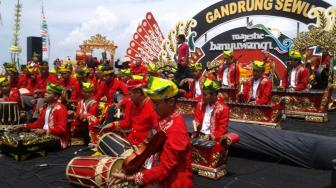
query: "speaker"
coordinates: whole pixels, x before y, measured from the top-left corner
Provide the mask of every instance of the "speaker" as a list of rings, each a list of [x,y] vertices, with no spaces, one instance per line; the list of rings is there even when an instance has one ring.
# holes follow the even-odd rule
[[[32,59],[34,53],[38,53],[40,55],[39,60],[42,61],[42,37],[37,37],[29,36],[31,37],[27,37],[27,61],[33,60]]]

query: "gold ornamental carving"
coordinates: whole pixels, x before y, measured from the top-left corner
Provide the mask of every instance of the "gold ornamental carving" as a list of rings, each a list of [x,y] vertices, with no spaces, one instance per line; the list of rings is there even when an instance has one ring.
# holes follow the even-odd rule
[[[177,112],[181,114],[193,114],[194,110],[194,108],[193,104],[185,102],[180,103],[179,101],[177,107]]]
[[[321,102],[320,106],[320,110],[323,112],[325,112],[327,110],[330,99],[330,95],[331,91],[330,93],[331,88],[328,87],[324,92]]]
[[[194,148],[192,148],[192,157],[193,163],[208,163],[208,160],[202,155],[200,151]]]
[[[246,108],[234,107],[230,109],[230,118],[235,119],[245,120],[254,121],[267,121],[268,119],[265,115],[260,109],[256,108]]]
[[[284,101],[286,106],[285,105],[286,110],[295,111],[317,111],[317,110],[313,102],[307,97],[302,97],[288,96],[280,97],[276,95],[272,97],[272,101],[275,102],[279,102],[283,100]]]
[[[85,52],[90,52],[95,49],[102,49],[108,53],[110,54],[112,60],[113,60],[117,46],[115,45],[114,41],[109,40],[104,36],[103,36],[100,34],[96,34],[95,36],[91,36],[90,39],[83,41],[83,44],[80,45],[80,48],[82,52],[87,53]]]

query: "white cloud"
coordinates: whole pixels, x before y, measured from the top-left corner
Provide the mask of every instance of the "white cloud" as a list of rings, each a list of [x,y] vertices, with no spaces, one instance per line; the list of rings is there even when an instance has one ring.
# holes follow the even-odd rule
[[[96,8],[94,17],[86,21],[72,31],[70,33],[65,39],[65,40],[60,42],[61,45],[70,45],[77,44],[82,41],[86,39],[91,35],[92,35],[96,33],[108,34],[109,32],[113,32],[114,28],[117,23],[117,18],[114,14],[104,7],[100,6]]]

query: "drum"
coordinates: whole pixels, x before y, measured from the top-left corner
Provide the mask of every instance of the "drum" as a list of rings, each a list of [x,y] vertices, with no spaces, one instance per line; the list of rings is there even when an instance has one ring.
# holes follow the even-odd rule
[[[123,158],[117,158],[105,156],[94,157],[92,156],[80,156],[72,159],[68,164],[66,170],[66,175],[69,181],[72,183],[86,187],[109,187],[109,182],[112,180],[111,173],[120,172],[122,168],[123,162]]]
[[[109,156],[116,157],[125,157],[132,153],[133,151],[132,147],[129,142],[117,134],[115,133],[108,133],[106,134],[105,134],[99,139],[98,144],[98,150],[102,153]]]
[[[20,123],[20,114],[18,104],[17,102],[0,102],[0,125],[15,125]]]

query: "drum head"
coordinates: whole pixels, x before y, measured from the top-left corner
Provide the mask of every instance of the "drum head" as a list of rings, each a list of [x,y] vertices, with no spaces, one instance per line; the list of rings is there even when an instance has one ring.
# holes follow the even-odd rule
[[[102,153],[106,155],[114,157],[118,157],[122,155],[123,153],[132,148],[128,141],[122,138],[122,137],[115,133],[106,133],[108,134],[104,134],[99,140],[98,145],[98,150]]]

